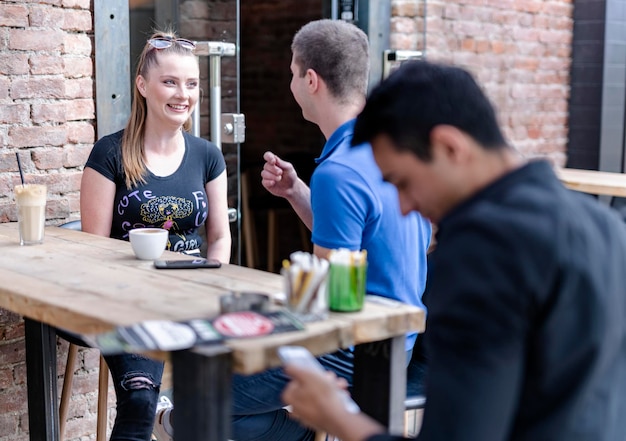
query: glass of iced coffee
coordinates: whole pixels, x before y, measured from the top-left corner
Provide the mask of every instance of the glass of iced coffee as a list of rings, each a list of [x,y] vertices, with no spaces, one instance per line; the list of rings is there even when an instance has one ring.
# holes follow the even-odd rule
[[[46,185],[38,184],[23,184],[15,186],[14,190],[17,209],[17,213],[20,241],[20,245],[42,244],[44,237],[46,200],[47,190]]]

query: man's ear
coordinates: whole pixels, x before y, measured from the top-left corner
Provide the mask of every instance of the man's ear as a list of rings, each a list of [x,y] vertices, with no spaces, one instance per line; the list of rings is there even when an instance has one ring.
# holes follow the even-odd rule
[[[430,137],[433,155],[439,154],[445,156],[448,161],[455,163],[461,163],[466,161],[470,152],[468,140],[468,135],[452,125],[437,125],[431,130]]]
[[[138,75],[135,81],[136,86],[141,95],[145,98],[146,89],[145,80],[142,75]]]
[[[305,79],[307,83],[307,87],[310,93],[314,93],[318,90],[319,86],[320,78],[315,70],[311,69],[307,69],[305,76]]]

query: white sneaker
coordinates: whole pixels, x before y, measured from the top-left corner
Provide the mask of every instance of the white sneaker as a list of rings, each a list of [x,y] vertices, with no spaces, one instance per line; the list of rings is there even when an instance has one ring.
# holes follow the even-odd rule
[[[165,396],[161,396],[157,404],[155,420],[153,431],[153,435],[157,441],[173,441],[173,427],[171,421],[171,412],[173,409],[173,403]]]

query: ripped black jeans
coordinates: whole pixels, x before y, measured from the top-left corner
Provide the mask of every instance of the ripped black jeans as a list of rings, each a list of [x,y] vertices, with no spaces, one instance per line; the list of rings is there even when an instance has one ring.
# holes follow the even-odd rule
[[[111,434],[110,441],[149,441],[151,437],[163,371],[163,363],[135,354],[105,356],[114,384],[117,401],[117,413],[113,429]]]

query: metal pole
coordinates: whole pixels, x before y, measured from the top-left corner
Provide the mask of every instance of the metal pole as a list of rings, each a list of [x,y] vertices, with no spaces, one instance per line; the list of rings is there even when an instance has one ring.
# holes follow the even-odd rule
[[[192,134],[197,137],[201,137],[200,122],[200,99],[196,104],[193,112],[191,117],[192,119]]]
[[[210,119],[211,123],[210,130],[211,139],[221,150],[221,66],[221,56],[217,55],[209,55],[210,81]]]

